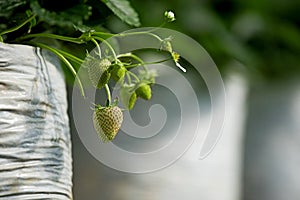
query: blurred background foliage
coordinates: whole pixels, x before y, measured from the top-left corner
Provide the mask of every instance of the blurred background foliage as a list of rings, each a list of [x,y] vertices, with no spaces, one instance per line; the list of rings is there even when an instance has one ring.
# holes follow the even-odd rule
[[[227,72],[227,69],[240,71],[256,78],[279,79],[290,77],[292,75],[299,76],[300,66],[300,1],[290,0],[265,0],[255,1],[233,0],[177,0],[169,1],[165,0],[157,1],[143,1],[133,0],[132,3],[140,14],[141,21],[144,26],[157,26],[161,20],[161,13],[167,9],[173,10],[176,14],[177,21],[167,26],[182,32],[190,36],[199,42],[210,54],[222,72]],[[237,60],[239,64],[234,64]]]
[[[162,14],[167,10],[175,11],[177,21],[167,24],[166,28],[171,28],[190,36],[199,42],[210,54],[222,72],[226,73],[235,70],[256,78],[281,79],[300,74],[300,29],[300,0],[265,0],[255,1],[233,0],[162,0],[158,1],[148,0],[144,1],[130,0],[131,5],[139,15],[140,21],[134,17],[133,20],[126,21],[126,16],[134,16],[135,13],[124,13],[123,22],[114,13],[110,3],[118,3],[123,2],[114,0],[107,1],[93,0],[86,1],[82,0],[66,0],[62,1],[54,0],[50,1],[44,0],[17,0],[7,1],[1,0],[0,29],[5,29],[7,25],[13,25],[25,17],[24,9],[30,8],[46,22],[32,31],[54,30],[57,34],[77,35],[71,24],[82,24],[95,27],[99,30],[108,30],[112,32],[119,32],[140,25],[145,27],[154,26],[159,26],[163,20]],[[12,39],[17,36],[18,32],[11,35]],[[59,15],[52,16],[55,11]]]

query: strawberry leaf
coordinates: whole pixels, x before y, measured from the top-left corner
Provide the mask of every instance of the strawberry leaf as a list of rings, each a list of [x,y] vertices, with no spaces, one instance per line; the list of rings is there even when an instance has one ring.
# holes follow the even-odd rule
[[[91,7],[83,3],[77,4],[71,7],[64,10],[65,11],[56,12],[48,10],[44,8],[39,4],[38,0],[31,0],[30,2],[30,6],[34,14],[38,14],[36,15],[43,21],[51,25],[56,25],[62,27],[73,27],[74,24],[79,25],[83,24],[83,21],[89,18],[89,17],[92,13],[91,12]]]
[[[28,2],[25,0],[8,0],[10,1],[1,0],[0,3],[0,17],[9,17],[12,13],[14,10],[15,9],[22,6],[26,4]]]
[[[138,15],[134,9],[131,6],[128,0],[102,0],[111,11],[123,21],[130,25],[135,26],[140,26],[140,23]]]
[[[94,32],[96,30],[94,30],[90,27],[82,24],[78,24],[78,25],[73,24],[73,26],[75,29],[76,30],[81,32],[82,33]]]

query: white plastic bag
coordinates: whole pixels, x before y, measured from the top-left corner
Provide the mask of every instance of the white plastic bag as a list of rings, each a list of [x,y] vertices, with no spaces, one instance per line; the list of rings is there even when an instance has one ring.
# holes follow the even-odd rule
[[[63,75],[56,57],[41,49],[23,45],[15,45],[0,43],[0,199],[4,199],[8,200],[13,199],[64,199],[72,199],[72,169],[71,146],[67,110],[66,87]]]

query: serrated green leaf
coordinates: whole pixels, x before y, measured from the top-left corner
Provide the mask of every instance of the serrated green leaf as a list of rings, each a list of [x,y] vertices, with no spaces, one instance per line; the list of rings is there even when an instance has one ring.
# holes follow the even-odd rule
[[[135,26],[140,26],[140,23],[139,18],[137,13],[131,6],[128,0],[102,0],[102,2],[104,2],[111,11],[123,21],[130,25]]]
[[[44,8],[42,8],[37,0],[31,0],[30,5],[31,8],[34,14],[37,14],[39,18],[51,25],[54,25],[62,27],[73,27],[74,23],[76,25],[84,24],[83,23],[84,20],[88,19],[91,14],[91,7],[85,4],[81,3],[74,6],[63,11],[58,12],[50,11]]]
[[[80,31],[82,33],[93,32],[94,30],[92,28],[85,25],[80,24],[76,25],[74,23],[73,27],[76,28],[74,29]]]
[[[0,0],[0,17],[9,17],[10,15],[13,11],[14,10],[19,7],[25,5],[27,2],[27,0]]]

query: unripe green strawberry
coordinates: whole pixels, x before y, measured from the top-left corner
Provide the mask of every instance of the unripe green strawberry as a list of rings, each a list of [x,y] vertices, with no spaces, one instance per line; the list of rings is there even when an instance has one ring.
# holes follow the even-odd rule
[[[130,111],[134,106],[137,99],[137,96],[135,92],[133,92],[130,97],[128,104],[128,106],[127,106]]]
[[[122,124],[123,118],[123,114],[121,109],[117,106],[108,106],[110,107],[106,107],[96,108],[93,114],[93,119],[94,127],[102,141],[105,142],[113,140],[117,134]]]
[[[114,80],[117,81],[118,81],[125,76],[126,70],[127,69],[123,66],[118,65],[114,65],[111,71],[111,75]]]
[[[150,99],[152,95],[151,94],[151,87],[147,84],[141,84],[135,91],[138,97],[140,97],[146,100],[149,100]]]
[[[136,94],[133,90],[134,85],[132,86],[127,85],[123,85],[121,89],[120,90],[120,98],[123,105],[129,110],[131,110],[134,106],[137,99],[137,95]]]
[[[100,59],[95,59],[91,60],[88,66],[88,74],[91,81],[94,87],[98,88],[102,88],[105,84],[107,84],[109,80],[111,75],[108,70],[111,64],[111,62],[106,58],[102,58]]]

